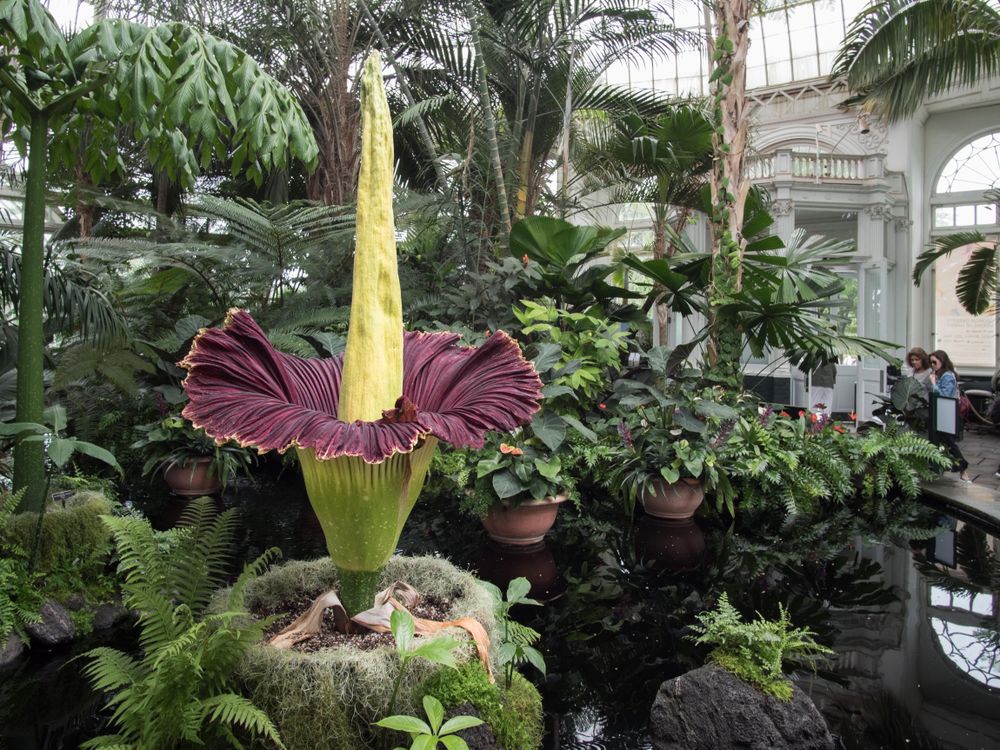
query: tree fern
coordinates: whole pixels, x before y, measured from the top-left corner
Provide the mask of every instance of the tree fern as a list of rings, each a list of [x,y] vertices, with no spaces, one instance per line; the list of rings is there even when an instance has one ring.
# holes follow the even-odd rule
[[[125,606],[138,610],[141,654],[135,658],[109,647],[91,650],[85,673],[98,690],[112,694],[107,702],[117,734],[99,737],[82,745],[86,750],[113,748],[125,750],[154,750],[200,745],[210,738],[241,749],[245,737],[256,738],[277,747],[283,747],[274,724],[258,707],[229,689],[232,672],[268,624],[251,619],[245,609],[245,587],[279,554],[272,549],[245,567],[231,589],[221,612],[208,612],[209,598],[225,580],[225,563],[230,553],[234,529],[233,510],[216,515],[211,499],[203,498],[193,501],[183,515],[180,528],[167,532],[155,532],[144,519],[104,517],[117,545]]]

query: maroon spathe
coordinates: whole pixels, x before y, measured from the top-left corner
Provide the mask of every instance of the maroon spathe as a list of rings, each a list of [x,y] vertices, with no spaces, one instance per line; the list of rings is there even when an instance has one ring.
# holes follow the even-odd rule
[[[459,346],[459,334],[404,332],[403,361],[404,370],[403,397],[417,408],[414,414],[408,410],[405,422],[393,419],[347,423],[336,419],[343,355],[325,359],[304,359],[275,350],[258,325],[246,311],[232,311],[222,329],[208,329],[199,334],[181,366],[189,370],[184,386],[190,400],[182,415],[218,441],[233,439],[245,446],[283,452],[293,445],[313,449],[320,460],[341,456],[359,456],[371,464],[383,461],[395,454],[409,452],[428,434],[458,447],[482,447],[486,431],[510,431],[527,422],[539,408],[541,383],[531,363],[524,359],[517,344],[503,332],[496,332],[479,348]]]

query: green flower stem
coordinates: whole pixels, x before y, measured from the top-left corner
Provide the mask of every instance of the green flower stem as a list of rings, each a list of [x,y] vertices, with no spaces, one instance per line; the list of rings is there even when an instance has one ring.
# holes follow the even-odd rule
[[[19,337],[16,390],[16,422],[43,422],[44,397],[43,374],[44,334],[43,325],[44,226],[48,123],[47,118],[42,112],[33,112],[31,118],[28,167],[25,186],[21,275],[17,313]],[[39,441],[27,442],[19,439],[14,450],[14,491],[25,488],[26,493],[21,503],[22,511],[41,512],[45,504],[45,482],[44,445]]]
[[[375,596],[379,590],[379,584],[382,570],[384,566],[380,566],[378,570],[372,571],[355,571],[338,569],[340,584],[339,598],[345,609],[351,616],[372,608]]]
[[[324,461],[317,460],[312,450],[298,449],[298,453],[309,498],[323,529],[330,557],[351,593],[342,588],[341,597],[349,616],[370,608],[378,583],[378,574],[395,551],[402,529],[422,488],[438,440],[430,438],[409,454],[398,454],[381,463],[367,464],[359,457],[340,457]]]

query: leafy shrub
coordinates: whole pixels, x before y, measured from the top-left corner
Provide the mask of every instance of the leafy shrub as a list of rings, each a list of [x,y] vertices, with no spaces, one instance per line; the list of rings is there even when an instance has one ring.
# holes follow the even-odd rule
[[[9,537],[8,530],[12,516],[24,493],[23,490],[13,494],[0,493],[0,644],[4,644],[12,631],[26,641],[23,625],[38,620],[38,611],[41,605],[41,597],[28,570],[26,553],[22,547]]]
[[[541,747],[543,735],[542,708],[540,695],[531,683],[518,673],[514,673],[509,689],[490,682],[486,671],[479,662],[470,662],[456,670],[440,670],[420,686],[420,692],[436,697],[447,709],[469,702],[489,726],[503,747],[520,750],[533,750]]]
[[[38,513],[22,513],[12,518],[10,529],[11,538],[23,549],[33,553],[33,566],[36,571],[47,574],[61,569],[102,567],[111,548],[111,533],[101,518],[112,511],[114,504],[101,494],[94,492],[80,492],[63,505],[50,505],[42,517],[40,530]]]
[[[779,620],[767,620],[760,616],[755,621],[745,622],[738,611],[730,604],[727,593],[722,593],[715,610],[704,612],[696,616],[700,624],[691,626],[698,636],[687,636],[697,644],[713,644],[717,647],[709,654],[709,659],[741,679],[755,686],[764,692],[784,701],[792,700],[793,684],[782,675],[782,663],[791,658],[813,657],[819,654],[830,654],[831,650],[815,642],[812,637],[815,633],[805,628],[792,628],[788,612],[781,606]]]
[[[422,701],[427,722],[414,716],[404,715],[394,715],[376,722],[377,726],[409,733],[412,740],[410,750],[436,750],[439,744],[444,744],[447,750],[469,750],[467,742],[456,734],[462,730],[480,726],[483,722],[479,718],[468,716],[455,716],[444,722],[444,707],[434,696],[424,696]],[[404,750],[402,747],[395,750]]]
[[[145,520],[132,517],[104,517],[117,545],[125,606],[139,611],[141,657],[135,658],[111,648],[97,648],[87,653],[92,661],[84,670],[98,691],[112,694],[109,703],[117,733],[86,742],[83,748],[132,748],[136,750],[201,745],[210,738],[234,747],[243,747],[236,733],[265,738],[279,747],[284,747],[271,720],[249,700],[229,689],[235,669],[262,634],[268,622],[251,620],[245,606],[245,589],[278,553],[272,549],[246,567],[226,596],[224,611],[205,614],[212,593],[226,581],[226,563],[233,542],[234,510],[227,511],[216,517],[211,499],[194,500],[184,514],[181,527],[170,532],[156,533]]]
[[[497,620],[500,630],[500,637],[497,644],[497,657],[505,675],[505,687],[510,689],[516,667],[529,663],[545,675],[546,665],[543,656],[534,646],[540,638],[539,632],[514,620],[510,615],[511,609],[518,605],[541,606],[539,602],[526,596],[530,590],[530,583],[525,577],[519,577],[510,581],[506,594],[506,600],[498,587],[482,580],[480,584],[489,591],[495,602]]]

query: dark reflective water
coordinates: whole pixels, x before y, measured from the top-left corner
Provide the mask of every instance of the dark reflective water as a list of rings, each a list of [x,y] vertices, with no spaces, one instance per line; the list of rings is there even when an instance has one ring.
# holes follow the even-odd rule
[[[613,502],[591,498],[583,515],[564,505],[558,525],[545,543],[526,550],[504,549],[487,540],[477,521],[458,515],[451,499],[430,495],[420,502],[401,540],[401,550],[413,554],[442,554],[503,587],[512,577],[526,576],[544,608],[526,608],[518,617],[542,632],[549,676],[537,679],[547,712],[546,750],[578,748],[636,750],[651,747],[646,731],[647,715],[660,682],[702,664],[705,655],[684,638],[695,614],[712,605],[724,590],[743,612],[777,616],[779,602],[791,611],[794,624],[810,626],[838,655],[818,672],[800,671],[796,682],[812,695],[846,748],[1000,748],[1000,568],[997,537],[961,520],[945,519],[950,528],[931,542],[907,543],[915,527],[933,527],[941,520],[928,511],[903,510],[876,523],[863,523],[849,510],[788,524],[776,517],[743,515],[736,524],[723,524],[711,514],[687,524],[666,523],[643,517],[629,525]],[[78,676],[80,661],[65,663],[67,655],[36,655],[16,671],[0,677],[0,743],[9,748],[70,748],[96,732],[95,699]],[[243,521],[240,555],[248,560],[272,545],[282,548],[287,558],[310,558],[325,554],[322,533],[297,478],[287,477],[278,484],[242,488],[220,499],[220,507],[240,507]],[[184,506],[170,499],[152,497],[140,503],[160,528],[175,524]]]

